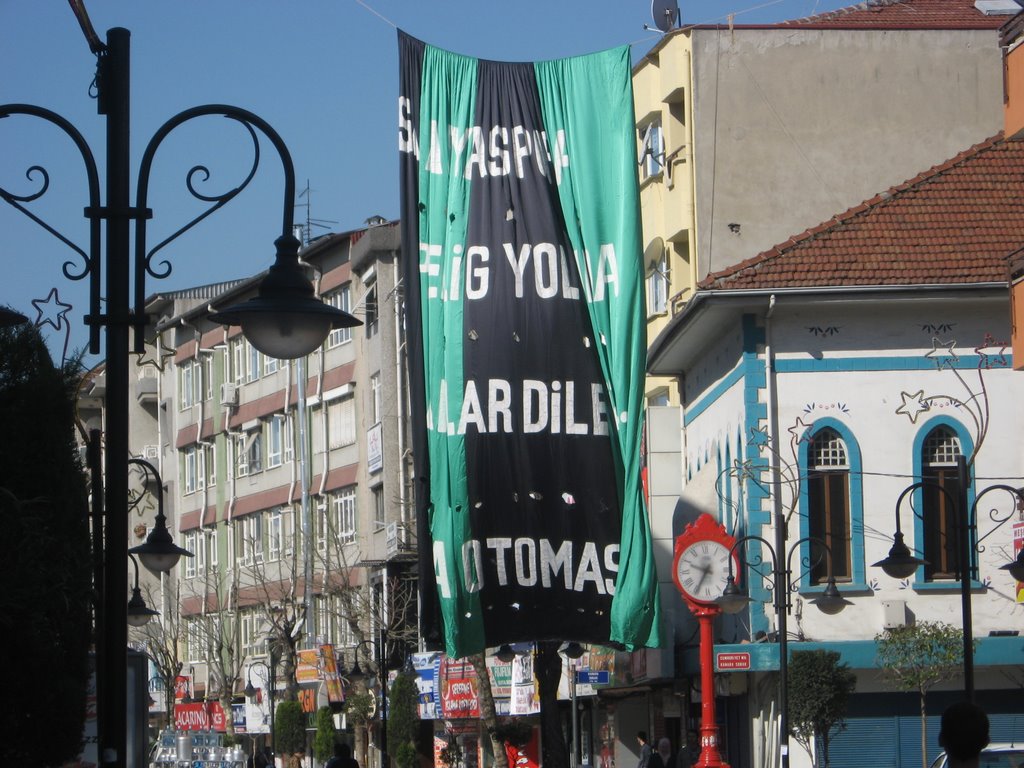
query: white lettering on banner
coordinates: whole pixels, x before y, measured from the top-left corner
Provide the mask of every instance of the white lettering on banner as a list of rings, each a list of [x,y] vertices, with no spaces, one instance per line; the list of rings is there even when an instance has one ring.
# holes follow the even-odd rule
[[[451,435],[464,435],[471,431],[481,434],[512,434],[516,416],[523,434],[551,433],[555,434],[607,436],[609,432],[609,417],[604,387],[599,383],[584,384],[580,389],[585,392],[589,385],[589,410],[586,403],[579,404],[588,419],[580,420],[581,415],[577,408],[577,382],[571,380],[547,382],[529,379],[518,382],[519,411],[513,412],[516,399],[512,382],[504,379],[490,379],[483,383],[470,379],[465,382],[461,404],[449,404],[447,381],[442,379],[438,384],[437,403],[428,403],[426,418],[428,430]],[[458,411],[459,422],[448,421],[448,414]]]
[[[561,588],[575,592],[583,592],[591,589],[602,595],[614,595],[618,562],[619,544],[605,545],[602,556],[596,543],[563,541],[556,548],[549,539],[495,537],[486,539],[484,546],[493,556],[493,571],[485,571],[485,562],[480,541],[472,539],[462,543],[463,580],[470,590],[476,592],[483,588],[488,579],[492,579],[499,587],[514,584],[523,587]],[[452,597],[452,588],[444,542],[436,540],[433,545],[434,566],[440,597]]]
[[[513,278],[513,291],[515,299],[524,299],[528,295],[543,299],[561,299],[576,301],[580,299],[580,286],[575,283],[575,271],[570,269],[569,257],[565,249],[547,241],[533,244],[522,243],[517,251],[513,243],[503,243],[504,262],[499,258],[492,261],[489,247],[481,245],[472,245],[465,249],[461,243],[452,245],[446,273],[442,274],[443,245],[420,242],[419,270],[429,300],[458,301],[463,293],[467,302],[486,299],[492,285],[491,270],[507,266]],[[597,261],[592,271],[588,270],[583,286],[588,303],[599,303],[619,293],[619,265],[614,243],[602,243],[599,248]],[[590,265],[590,256],[587,252],[585,262]]]
[[[560,184],[564,170],[570,163],[565,132],[563,128],[555,130],[553,146],[549,152],[547,132],[541,129],[530,129],[522,125],[508,126],[494,125],[486,133],[481,125],[466,127],[448,126],[448,160],[451,165],[446,169],[443,159],[445,155],[437,119],[431,120],[429,145],[424,165],[427,172],[437,175],[449,173],[471,179],[514,175],[522,180],[532,165],[542,177],[547,178],[553,168],[556,184]],[[413,155],[420,161],[419,135],[411,110],[411,100],[401,95],[398,100],[398,122],[399,152]]]

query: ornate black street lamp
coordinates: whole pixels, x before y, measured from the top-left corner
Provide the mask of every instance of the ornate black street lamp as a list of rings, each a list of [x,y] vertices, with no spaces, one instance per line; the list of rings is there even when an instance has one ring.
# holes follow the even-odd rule
[[[290,155],[279,135],[263,119],[246,110],[227,105],[206,105],[184,111],[167,121],[148,143],[139,169],[135,205],[130,199],[130,32],[122,28],[109,29],[105,45],[96,36],[80,2],[73,6],[98,63],[95,85],[99,112],[106,117],[106,200],[101,202],[99,175],[93,153],[80,132],[69,121],[48,109],[26,104],[0,105],[0,119],[18,115],[38,118],[60,129],[76,145],[85,165],[89,201],[84,213],[90,224],[89,246],[80,248],[26,208],[44,194],[49,186],[49,174],[39,164],[28,167],[27,178],[41,180],[41,189],[21,196],[0,188],[0,196],[78,253],[85,266],[64,263],[64,275],[74,280],[90,277],[90,310],[84,321],[90,326],[90,354],[100,353],[99,328],[105,326],[106,398],[106,500],[103,530],[103,557],[101,593],[97,615],[97,707],[100,765],[125,767],[127,759],[127,604],[128,583],[126,554],[128,547],[129,329],[135,329],[135,353],[144,350],[146,275],[159,279],[170,275],[169,264],[156,270],[151,262],[154,253],[232,200],[252,179],[260,161],[258,131],[275,146],[283,166],[285,179],[282,231],[277,240],[277,261],[259,290],[262,304],[243,313],[243,307],[229,309],[214,319],[239,324],[254,334],[253,345],[283,360],[303,357],[322,343],[330,329],[361,324],[347,312],[314,305],[312,286],[305,289],[293,233],[294,169]],[[248,176],[239,185],[222,195],[202,195],[193,186],[194,177],[209,175],[206,167],[194,166],[186,177],[189,193],[210,207],[153,249],[147,252],[145,224],[153,213],[147,206],[150,171],[156,150],[171,131],[190,120],[207,116],[225,116],[246,129],[254,144],[254,160]],[[253,332],[252,318],[277,314],[282,322],[276,338],[264,323]],[[105,223],[106,283],[101,302],[101,227]],[[131,300],[130,250],[134,223],[134,309]],[[278,302],[297,297],[303,302],[298,312]]]
[[[387,673],[387,629],[382,627],[378,630],[376,638],[363,640],[356,644],[353,650],[354,661],[352,671],[345,672],[343,668],[339,670],[339,674],[353,682],[357,682],[367,677],[359,665],[359,653],[361,649],[369,656],[368,648],[372,647],[374,662],[379,680],[380,690],[380,702],[379,707],[381,727],[380,740],[380,768],[389,768],[389,759],[387,749],[387,694],[388,688]],[[372,683],[367,680],[367,688],[372,687]]]
[[[971,588],[971,580],[976,576],[977,566],[972,561],[971,552],[984,552],[981,542],[1013,517],[1014,513],[1024,509],[1024,491],[1006,484],[994,484],[977,493],[973,504],[968,504],[969,473],[966,458],[959,454],[957,461],[958,493],[955,498],[941,483],[926,480],[911,484],[900,493],[895,506],[895,530],[892,546],[887,557],[871,566],[881,567],[886,574],[897,579],[907,579],[921,567],[927,565],[927,561],[914,555],[904,542],[900,522],[899,510],[904,498],[914,491],[926,488],[939,491],[944,495],[954,514],[954,531],[957,556],[957,576],[960,585],[963,643],[964,690],[968,700],[973,701],[975,693],[974,672],[974,648]],[[977,512],[980,501],[986,494],[996,491],[1007,493],[1014,501],[1013,508],[1004,514],[997,509],[990,509],[989,518],[996,525],[984,536],[977,538]],[[1024,548],[1014,560],[1000,567],[1018,581],[1024,581]]]
[[[738,550],[745,551],[745,545],[751,541],[760,542],[770,555],[770,578],[757,569],[766,563],[762,555],[746,561],[748,568],[765,576],[772,593],[772,604],[777,617],[777,630],[779,641],[779,702],[781,763],[784,768],[789,767],[788,665],[788,615],[792,608],[791,595],[799,591],[802,577],[820,562],[821,554],[811,563],[808,557],[802,557],[805,570],[794,577],[792,566],[793,555],[805,542],[823,549],[827,567],[827,580],[825,590],[809,601],[825,614],[836,615],[849,603],[838,590],[832,569],[832,551],[825,542],[815,537],[804,537],[792,543],[783,562],[771,544],[764,538],[757,536],[744,536],[737,540],[730,550],[728,578],[723,593],[716,601],[725,613],[737,614],[753,601],[738,588],[732,570],[734,553]]]
[[[252,684],[251,673],[253,667],[262,666],[266,673],[266,682],[268,694],[269,716],[269,734],[268,743],[273,755],[275,750],[275,727],[274,723],[275,713],[275,698],[276,659],[271,648],[270,659],[270,664],[261,660],[257,660],[250,663],[247,669],[247,683],[243,691],[244,695],[248,698],[256,697],[259,689]]]

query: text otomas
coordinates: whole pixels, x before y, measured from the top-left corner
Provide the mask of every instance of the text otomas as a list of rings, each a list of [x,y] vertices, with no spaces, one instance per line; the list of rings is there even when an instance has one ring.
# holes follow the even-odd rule
[[[462,544],[459,563],[450,565],[444,541],[435,541],[433,547],[434,564],[439,593],[442,598],[451,598],[453,594],[450,574],[452,565],[461,568],[465,590],[471,593],[478,592],[492,580],[498,587],[513,585],[524,587],[561,588],[568,591],[581,592],[591,589],[602,595],[614,595],[618,563],[619,544],[608,544],[600,554],[596,543],[564,541],[556,548],[549,539],[494,537],[483,541],[472,539]],[[490,556],[484,559],[485,548]]]

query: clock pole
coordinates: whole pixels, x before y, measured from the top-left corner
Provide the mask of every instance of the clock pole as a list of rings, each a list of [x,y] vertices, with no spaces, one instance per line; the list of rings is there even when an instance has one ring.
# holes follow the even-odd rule
[[[729,768],[722,758],[719,748],[719,729],[716,722],[714,679],[714,643],[713,622],[721,611],[716,601],[723,593],[729,575],[739,570],[734,550],[735,540],[711,515],[703,513],[675,539],[673,566],[673,580],[689,609],[698,620],[700,636],[701,722],[701,753],[693,768]]]
[[[719,608],[693,606],[700,630],[701,702],[701,718],[700,735],[701,751],[698,761],[694,764],[695,768],[729,768],[728,764],[724,762],[718,747],[718,728],[716,720],[714,687],[713,634],[713,620],[721,612]]]

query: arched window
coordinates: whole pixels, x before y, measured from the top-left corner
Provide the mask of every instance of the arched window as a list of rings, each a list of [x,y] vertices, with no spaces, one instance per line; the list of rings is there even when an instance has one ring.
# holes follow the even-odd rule
[[[852,568],[850,503],[850,466],[846,445],[841,436],[833,428],[824,428],[813,436],[807,455],[808,534],[825,542],[832,554],[832,573],[838,581],[851,581],[853,577]],[[810,580],[812,584],[823,584],[828,578],[828,564],[825,553],[812,543],[810,550],[811,565]]]
[[[922,482],[926,483],[922,490],[923,546],[923,558],[928,562],[924,567],[926,580],[957,578],[957,551],[956,528],[958,511],[955,502],[961,498],[962,489],[957,469],[957,461],[962,452],[959,438],[949,426],[941,425],[928,432],[922,444],[921,467]],[[939,487],[949,493],[948,497]]]

